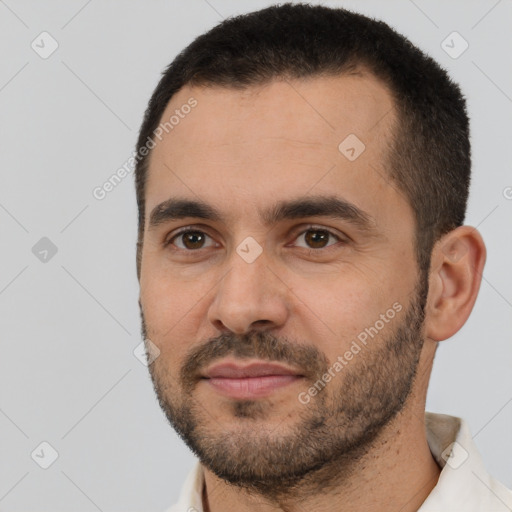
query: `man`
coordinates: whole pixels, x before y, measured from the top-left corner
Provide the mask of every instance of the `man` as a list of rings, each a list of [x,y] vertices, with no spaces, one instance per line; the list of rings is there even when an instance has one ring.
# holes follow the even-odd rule
[[[332,511],[512,511],[512,493],[486,473],[463,419],[425,412],[427,387],[437,345],[457,332],[467,320],[477,297],[487,250],[477,229],[463,224],[470,181],[469,129],[464,97],[442,68],[385,24],[344,10],[287,3],[227,20],[195,40],[166,70],[151,99],[139,135],[136,175],[139,227],[137,259],[142,327],[153,385],[167,419],[200,460],[186,481],[179,503],[170,511]]]

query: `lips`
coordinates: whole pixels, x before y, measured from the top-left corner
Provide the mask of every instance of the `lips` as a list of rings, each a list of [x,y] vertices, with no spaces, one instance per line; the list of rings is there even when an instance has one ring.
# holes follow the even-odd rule
[[[204,378],[224,378],[239,379],[257,377],[288,375],[303,376],[295,370],[276,363],[252,363],[248,365],[242,365],[234,363],[221,363],[211,366],[203,375]]]
[[[301,380],[304,376],[296,370],[276,363],[256,362],[244,365],[233,362],[224,362],[212,366],[203,373],[202,378],[215,392],[227,397],[237,399],[254,399],[267,396],[296,382]]]

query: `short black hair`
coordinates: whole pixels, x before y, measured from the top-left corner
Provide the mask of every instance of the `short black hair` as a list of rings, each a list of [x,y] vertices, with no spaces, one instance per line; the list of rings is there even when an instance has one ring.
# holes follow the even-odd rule
[[[415,244],[418,265],[424,276],[429,271],[432,248],[439,237],[463,223],[465,215],[470,183],[471,165],[469,126],[465,99],[459,87],[441,66],[385,23],[342,8],[331,8],[303,3],[285,3],[227,19],[197,38],[179,54],[165,70],[148,104],[138,138],[135,176],[138,213],[137,272],[139,279],[145,217],[145,187],[150,153],[141,158],[139,151],[153,135],[170,100],[184,86],[216,86],[239,89],[268,83],[277,79],[295,79],[340,75],[360,70],[369,71],[386,86],[392,97],[398,122],[390,135],[388,154],[383,165],[390,180],[407,198],[414,212],[416,221]]]

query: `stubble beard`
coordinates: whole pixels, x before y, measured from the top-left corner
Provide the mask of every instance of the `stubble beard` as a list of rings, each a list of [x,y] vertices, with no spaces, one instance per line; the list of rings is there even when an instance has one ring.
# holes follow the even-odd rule
[[[329,365],[326,357],[313,346],[306,346],[273,337],[269,332],[253,332],[241,336],[225,333],[194,349],[187,357],[178,378],[172,378],[165,366],[165,361],[156,360],[149,368],[154,388],[160,405],[171,425],[204,465],[218,477],[252,494],[258,494],[276,502],[300,494],[318,493],[334,487],[351,476],[357,464],[370,450],[383,430],[404,407],[412,389],[423,344],[423,325],[428,283],[424,280],[406,311],[403,319],[385,339],[380,332],[372,347],[370,343],[321,391],[307,404],[301,404],[294,394],[298,418],[293,425],[269,427],[264,423],[273,406],[269,400],[231,400],[230,405],[231,420],[228,429],[213,420],[206,406],[194,397],[198,371],[214,360],[230,355],[236,357],[252,357],[288,363],[308,370],[309,387],[327,372]],[[146,340],[146,327],[143,319],[143,335]]]

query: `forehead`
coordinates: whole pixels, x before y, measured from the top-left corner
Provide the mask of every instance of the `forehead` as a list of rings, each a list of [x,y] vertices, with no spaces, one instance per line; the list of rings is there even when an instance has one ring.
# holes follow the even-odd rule
[[[392,119],[393,103],[390,93],[380,80],[368,73],[362,71],[348,75],[317,77],[303,79],[277,79],[267,84],[238,89],[215,86],[193,87],[186,85],[172,98],[160,119],[163,123],[183,107],[193,96],[199,104],[192,111],[191,121],[181,122],[170,131],[169,138],[190,147],[198,143],[191,135],[200,136],[204,145],[222,142],[246,142],[255,135],[281,136],[285,133],[298,140],[305,137],[310,142],[329,142],[332,135],[335,140],[349,130],[369,142],[378,131],[377,126],[385,116],[389,124]],[[302,121],[300,125],[295,124],[299,117]]]
[[[242,202],[238,206],[260,203],[271,194],[288,191],[291,196],[305,194],[314,188],[317,194],[339,188],[342,195],[354,196],[363,185],[369,198],[389,186],[384,168],[395,113],[391,95],[384,85],[371,74],[361,73],[331,77],[317,77],[304,80],[281,79],[262,85],[239,89],[220,87],[183,87],[171,100],[161,118],[161,124],[164,128],[151,155],[146,190],[147,210],[172,195],[199,196],[213,202],[229,189],[235,206],[238,197]],[[357,159],[348,158],[355,153]]]

